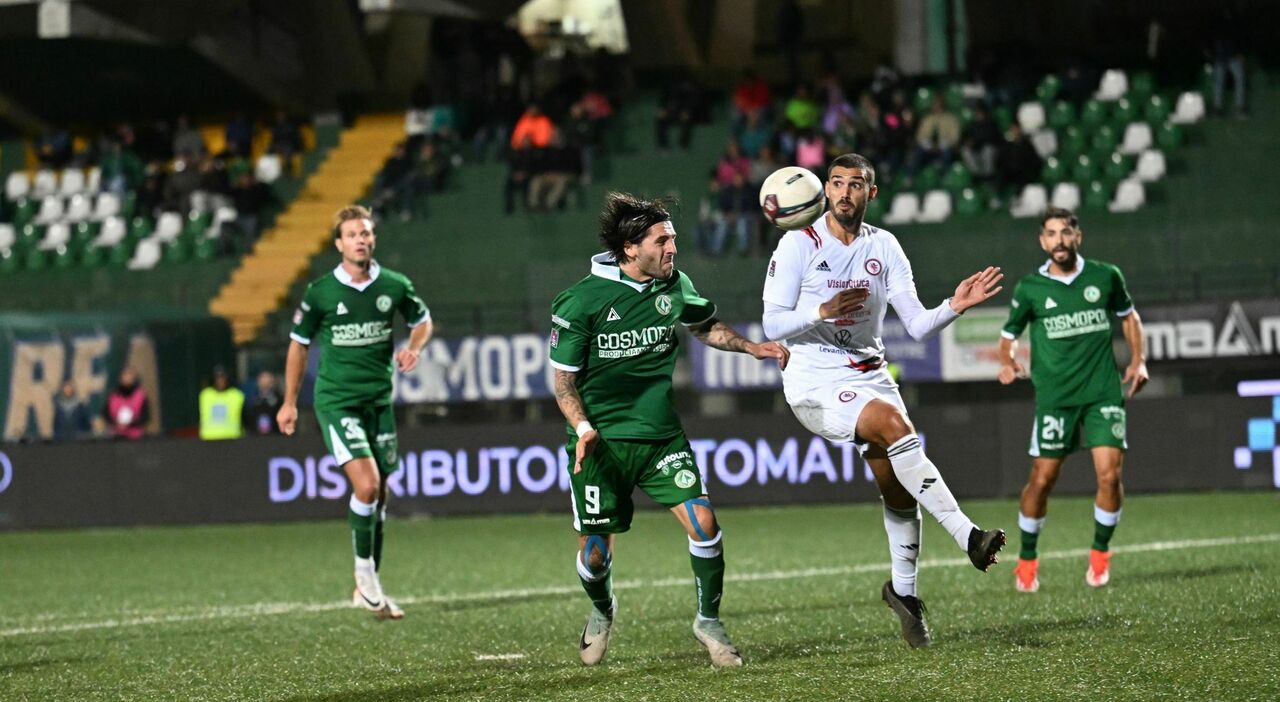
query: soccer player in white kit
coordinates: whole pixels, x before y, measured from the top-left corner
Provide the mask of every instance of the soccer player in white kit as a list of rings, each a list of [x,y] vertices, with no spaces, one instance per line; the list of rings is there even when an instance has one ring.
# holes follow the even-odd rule
[[[810,227],[785,233],[771,258],[763,287],[764,331],[769,339],[783,342],[791,350],[791,361],[783,372],[784,394],[797,419],[812,432],[836,443],[855,442],[870,467],[882,496],[891,558],[891,580],[882,587],[881,597],[900,618],[904,637],[913,648],[930,643],[924,608],[916,593],[917,561],[922,541],[919,505],[923,506],[955,540],[979,570],[986,571],[1006,541],[1003,530],[982,531],[963,513],[935,465],[926,457],[892,377],[886,370],[881,328],[888,304],[892,304],[913,339],[925,338],[945,327],[966,310],[998,294],[1001,270],[991,266],[963,280],[949,299],[933,309],[925,309],[918,298],[909,261],[893,234],[863,222],[868,202],[876,196],[874,167],[864,156],[847,153],[832,161],[825,186],[829,210]]]

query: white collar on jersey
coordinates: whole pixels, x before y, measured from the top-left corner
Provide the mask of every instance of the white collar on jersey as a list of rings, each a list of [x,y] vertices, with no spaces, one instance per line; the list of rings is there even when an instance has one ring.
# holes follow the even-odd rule
[[[1070,285],[1081,273],[1085,265],[1085,261],[1084,257],[1077,254],[1077,265],[1074,271],[1066,275],[1059,275],[1050,273],[1052,258],[1049,259],[1040,267],[1039,272],[1043,275],[1054,280]]]
[[[640,292],[647,290],[653,284],[654,279],[641,283],[628,279],[623,278],[621,270],[612,251],[591,256],[591,271],[593,275],[624,284]]]
[[[361,283],[355,283],[353,278],[340,264],[335,268],[333,273],[339,282],[347,286],[362,292],[370,286],[378,277],[380,273],[380,266],[376,261],[372,261],[370,266],[369,273],[369,279]]]

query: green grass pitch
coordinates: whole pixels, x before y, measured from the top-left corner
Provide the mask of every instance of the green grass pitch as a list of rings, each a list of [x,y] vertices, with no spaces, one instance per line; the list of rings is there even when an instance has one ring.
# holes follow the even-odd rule
[[[391,521],[382,581],[409,615],[401,622],[380,622],[349,606],[351,565],[345,521],[264,525],[10,533],[0,538],[0,700],[554,700],[1274,700],[1280,697],[1280,500],[1274,492],[1130,496],[1117,534],[1111,586],[1095,591],[1083,583],[1092,526],[1090,499],[1055,499],[1042,539],[1041,592],[1030,596],[1012,590],[1012,566],[1016,556],[1016,502],[967,501],[970,516],[1011,532],[1003,562],[981,575],[927,515],[921,593],[930,610],[934,647],[913,652],[899,636],[897,620],[877,597],[889,567],[880,511],[874,504],[722,510],[729,571],[722,614],[747,663],[741,670],[714,670],[690,634],[694,600],[685,537],[667,513],[642,512],[616,549],[615,575],[621,609],[608,659],[602,667],[586,669],[577,662],[576,642],[588,605],[572,568],[574,541],[567,514]]]

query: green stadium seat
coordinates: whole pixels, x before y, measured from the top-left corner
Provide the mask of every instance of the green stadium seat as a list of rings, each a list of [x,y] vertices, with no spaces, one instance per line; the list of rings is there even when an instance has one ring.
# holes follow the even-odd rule
[[[108,256],[108,249],[101,247],[86,247],[82,253],[80,259],[81,266],[87,268],[97,268],[102,266],[107,262]]]
[[[20,229],[34,218],[38,208],[38,202],[33,198],[23,198],[17,202],[13,218],[13,222],[16,227]]]
[[[1097,163],[1088,154],[1082,154],[1076,158],[1072,166],[1071,173],[1071,180],[1079,184],[1084,188],[1089,182],[1096,181],[1099,177],[1099,169]]]
[[[1102,182],[1096,180],[1083,185],[1083,205],[1085,209],[1105,211],[1109,205],[1111,194],[1110,189]]]
[[[1082,109],[1080,116],[1080,123],[1087,129],[1094,129],[1106,122],[1108,118],[1106,108],[1104,104],[1096,100],[1090,100],[1085,103]]]
[[[1071,103],[1064,101],[1057,101],[1049,108],[1048,115],[1048,125],[1059,132],[1076,122],[1076,112],[1074,107]]]
[[[1153,95],[1145,102],[1144,113],[1144,118],[1154,129],[1158,129],[1162,125],[1167,122],[1171,113],[1171,107],[1168,100],[1159,95]]]
[[[865,217],[866,221],[878,223],[881,222],[885,213],[885,209],[888,196],[883,194],[868,202]]]
[[[209,213],[202,213],[192,212],[187,219],[183,232],[183,236],[194,238],[202,237],[208,229],[212,221],[212,215]]]
[[[1116,149],[1119,144],[1119,136],[1116,129],[1110,125],[1103,124],[1097,127],[1094,131],[1093,138],[1091,144],[1091,154],[1098,160],[1102,160],[1110,156]]]
[[[1051,186],[1068,180],[1069,173],[1065,163],[1057,157],[1051,156],[1045,160],[1041,175],[1041,180],[1047,185]]]
[[[993,120],[1002,132],[1007,131],[1014,121],[1014,117],[1010,108],[1004,105],[1000,105],[991,110],[991,116]]]
[[[133,216],[136,209],[137,197],[136,190],[129,190],[125,195],[121,204],[120,216],[127,220]]]
[[[1077,125],[1070,125],[1059,134],[1057,155],[1065,161],[1071,161],[1086,151],[1088,137],[1083,129]]]
[[[68,246],[62,246],[51,253],[53,266],[58,269],[68,269],[74,267],[77,262],[77,258],[74,247]]]
[[[941,186],[954,196],[961,191],[969,187],[972,180],[971,174],[963,163],[957,161],[951,165],[943,176]]]
[[[31,248],[25,253],[23,269],[34,271],[44,270],[48,264],[48,258],[46,252],[40,250],[35,248]]]
[[[192,251],[192,247],[190,241],[184,238],[180,238],[171,242],[164,248],[163,255],[163,260],[167,263],[180,263],[188,261],[191,257]]]
[[[1160,148],[1166,152],[1174,150],[1182,145],[1184,139],[1182,130],[1178,125],[1167,123],[1160,126],[1156,132],[1156,141]]]
[[[1145,71],[1133,74],[1130,78],[1129,85],[1128,98],[1138,105],[1143,105],[1154,93],[1154,79],[1150,73]]]
[[[137,216],[132,219],[129,230],[128,238],[135,242],[145,238],[152,232],[152,223],[150,219],[144,216]]]
[[[979,196],[978,191],[970,187],[964,187],[955,197],[955,211],[957,215],[970,216],[978,214],[982,212],[984,208],[983,200]]]
[[[1116,153],[1112,153],[1110,157],[1103,162],[1103,179],[1112,189],[1122,180],[1128,177],[1133,173],[1135,162],[1132,156]]]
[[[945,92],[945,98],[947,109],[955,113],[961,111],[965,106],[965,99],[963,87],[960,83],[952,83],[947,86]]]
[[[974,117],[974,110],[970,107],[966,105],[959,108],[956,112],[958,118],[961,124],[961,128],[964,129],[968,127],[972,122]]]
[[[922,116],[927,113],[930,109],[933,96],[933,90],[925,85],[917,88],[914,94],[914,105],[917,115]]]
[[[12,273],[16,272],[22,268],[23,260],[22,253],[16,249],[5,251],[0,252],[0,273]]]
[[[204,261],[211,260],[217,257],[219,248],[219,243],[217,239],[213,239],[206,237],[201,237],[196,243],[194,249],[194,255],[196,259]]]
[[[939,166],[935,164],[931,164],[921,170],[916,179],[912,190],[918,192],[925,192],[939,188],[941,181],[941,170]]]
[[[28,222],[18,229],[18,244],[25,248],[34,248],[44,236],[45,230],[44,226]]]
[[[129,239],[125,239],[115,246],[111,248],[108,254],[108,263],[113,267],[124,267],[128,262],[132,256],[136,242]]]
[[[1120,128],[1122,128],[1131,122],[1138,120],[1140,115],[1140,108],[1137,102],[1126,97],[1119,100],[1115,103],[1112,114],[1112,124]]]
[[[84,221],[74,225],[72,232],[72,237],[74,241],[83,246],[94,239],[100,230],[100,225],[94,222]]]
[[[1053,74],[1046,74],[1041,80],[1036,89],[1037,100],[1047,105],[1056,98],[1061,88],[1061,81],[1059,77]]]

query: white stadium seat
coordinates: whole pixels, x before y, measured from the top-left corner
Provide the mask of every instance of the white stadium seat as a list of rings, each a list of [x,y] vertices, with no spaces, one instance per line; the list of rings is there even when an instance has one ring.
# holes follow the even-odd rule
[[[7,177],[5,185],[5,196],[8,201],[13,202],[29,196],[31,189],[31,184],[30,179],[26,172],[22,171],[14,171]]]
[[[913,222],[918,214],[920,204],[918,195],[911,193],[899,193],[893,197],[889,211],[884,216],[883,221],[888,224],[900,224]]]
[[[1142,182],[1152,182],[1160,180],[1166,174],[1167,166],[1163,152],[1155,149],[1147,149],[1138,158],[1136,168],[1136,175]]]
[[[16,243],[17,239],[17,233],[13,224],[9,223],[0,223],[0,252],[10,251]]]
[[[67,168],[62,171],[60,178],[58,193],[64,197],[69,197],[84,192],[86,185],[85,172],[78,168]]]
[[[1180,95],[1175,106],[1174,113],[1170,116],[1170,121],[1176,124],[1190,124],[1198,122],[1204,118],[1206,110],[1203,95],[1195,91],[1187,91]]]
[[[85,194],[78,193],[71,196],[68,202],[64,218],[71,223],[77,223],[89,219],[93,210],[91,201]]]
[[[127,227],[122,217],[116,216],[105,218],[101,231],[91,244],[91,248],[108,247],[113,247],[123,240],[127,233]]]
[[[260,157],[257,161],[255,169],[255,178],[264,183],[271,183],[278,179],[282,172],[282,163],[279,155],[267,154]]]
[[[1101,101],[1116,101],[1125,95],[1128,90],[1127,74],[1123,70],[1111,69],[1104,72],[1099,84],[1095,98]]]
[[[101,168],[97,166],[93,166],[88,171],[86,187],[87,191],[92,194],[98,192],[101,188]]]
[[[943,190],[932,190],[925,194],[917,220],[919,222],[941,222],[947,219],[952,211],[952,203],[950,194]]]
[[[1031,141],[1033,146],[1042,159],[1047,158],[1057,153],[1057,140],[1056,133],[1051,129],[1042,129],[1031,134]]]
[[[1025,133],[1029,135],[1034,133],[1041,129],[1044,125],[1046,120],[1046,116],[1044,108],[1039,102],[1030,101],[1022,103],[1018,109],[1017,116],[1017,121]]]
[[[63,201],[59,197],[52,195],[43,197],[40,207],[34,219],[35,223],[40,224],[49,224],[59,220],[63,217],[64,211]]]
[[[183,226],[183,220],[182,216],[175,212],[163,212],[158,219],[154,233],[154,237],[164,243],[167,243],[176,239],[181,233]]]
[[[1011,215],[1015,217],[1039,217],[1046,208],[1048,203],[1047,192],[1042,184],[1027,184],[1023,189],[1019,196],[1012,205],[1010,209]]]
[[[161,244],[154,236],[140,241],[133,256],[126,266],[131,270],[145,270],[153,268],[159,261],[161,257]]]
[[[53,170],[47,169],[43,169],[37,172],[32,186],[31,197],[38,198],[43,198],[51,196],[55,194],[57,190],[57,175]]]
[[[66,245],[71,239],[71,226],[65,222],[55,222],[48,227],[43,238],[37,248],[43,251],[48,251],[55,250]]]
[[[1108,207],[1111,212],[1132,212],[1142,207],[1145,203],[1145,191],[1141,181],[1131,177],[1120,182],[1114,198]]]
[[[99,193],[96,199],[95,206],[91,219],[95,221],[101,221],[119,214],[121,209],[121,204],[119,196],[114,193],[109,192]]]
[[[1118,150],[1123,154],[1139,154],[1152,146],[1153,136],[1150,126],[1144,122],[1133,122],[1126,127],[1121,145]]]
[[[1079,186],[1074,183],[1068,182],[1064,182],[1055,185],[1050,201],[1052,206],[1065,209],[1074,210],[1079,208],[1081,201],[1081,197]]]
[[[233,206],[224,205],[217,208],[214,214],[212,223],[206,232],[206,238],[213,239],[218,239],[222,233],[222,227],[226,224],[235,221],[238,217],[238,213]]]

